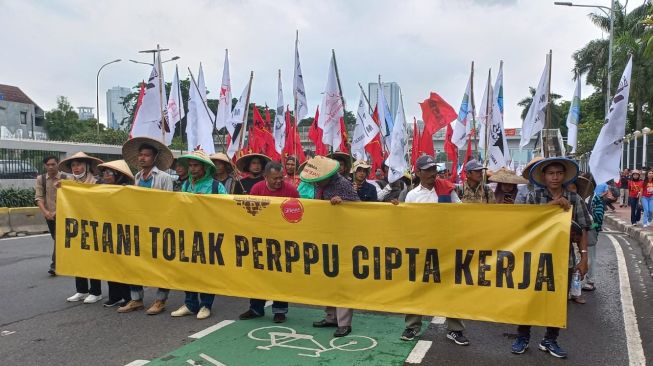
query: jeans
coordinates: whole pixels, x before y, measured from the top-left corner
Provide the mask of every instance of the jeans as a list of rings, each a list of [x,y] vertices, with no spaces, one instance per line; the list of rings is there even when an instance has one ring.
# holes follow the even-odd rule
[[[260,316],[263,316],[265,312],[264,308],[266,300],[256,299],[250,299],[250,310]],[[288,311],[288,303],[286,302],[274,301],[272,305],[272,314],[286,314]]]
[[[599,236],[599,232],[595,229],[593,229],[588,232],[588,271],[585,278],[585,283],[593,283],[594,279],[594,275],[595,271],[594,271],[596,263],[596,248]]]
[[[640,221],[641,215],[641,211],[639,208],[639,199],[636,197],[629,197],[628,202],[631,209],[631,224],[635,224]]]
[[[50,233],[53,240],[53,249],[51,259],[50,269],[55,270],[56,250],[56,221],[54,220],[46,220],[47,225]]]
[[[620,191],[620,197],[618,201],[619,201],[621,205],[626,206],[628,203],[628,193],[629,195],[628,189],[621,188]]]
[[[646,224],[650,224],[653,217],[653,196],[648,197],[644,196],[641,198],[643,209],[643,223]]]
[[[143,301],[144,293],[143,286],[137,285],[130,285],[131,299],[135,301]],[[167,300],[170,289],[163,289],[159,288],[156,295],[156,299],[164,302]]]
[[[205,307],[210,310],[214,301],[215,295],[211,294],[200,293],[192,292],[185,292],[185,305],[191,312],[196,313],[203,307]]]

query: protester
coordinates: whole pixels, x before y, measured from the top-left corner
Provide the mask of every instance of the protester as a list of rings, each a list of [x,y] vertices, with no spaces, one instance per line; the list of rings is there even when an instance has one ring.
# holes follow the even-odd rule
[[[172,191],[173,187],[172,177],[164,171],[170,168],[173,161],[173,155],[166,145],[157,140],[146,137],[136,137],[129,140],[123,145],[122,152],[125,161],[132,166],[139,167],[140,171],[135,175],[135,185],[140,187],[168,191]],[[125,313],[143,309],[144,305],[144,295],[143,286],[137,285],[130,286],[131,292],[131,300],[125,305],[118,308],[118,313]],[[154,315],[162,313],[165,309],[165,305],[169,294],[169,289],[158,288],[155,300],[146,312],[149,315]]]
[[[599,235],[602,230],[602,226],[605,212],[605,204],[604,199],[611,194],[606,183],[597,185],[591,201],[590,208],[592,216],[592,225],[588,233],[588,265],[589,267],[587,275],[585,277],[582,289],[586,291],[594,291],[596,287],[594,282],[596,270],[595,266],[597,265],[596,258],[596,252]]]
[[[617,209],[612,205],[619,200],[620,192],[620,190],[616,185],[614,180],[611,180],[607,182],[609,190],[610,190],[612,194],[611,198],[606,200],[605,202],[607,207],[613,212]],[[640,204],[641,206],[641,202],[640,200]]]
[[[264,180],[263,174],[263,170],[266,164],[270,162],[270,158],[262,154],[249,154],[241,157],[237,160],[236,164],[239,170],[244,173],[249,173],[248,177],[240,179],[235,185],[234,194],[249,194],[253,186],[257,183]]]
[[[196,150],[188,154],[182,156],[178,159],[189,167],[191,177],[185,182],[182,188],[182,192],[197,194],[226,194],[226,189],[220,182],[214,179],[216,167],[208,155],[202,150]],[[214,301],[215,295],[211,294],[192,292],[186,291],[184,305],[171,313],[171,317],[180,317],[195,314],[197,319],[207,319],[211,314],[211,309]]]
[[[234,173],[235,169],[233,164],[229,158],[226,154],[221,152],[209,155],[211,160],[215,166],[215,170],[214,179],[220,182],[224,186],[228,193],[232,193],[235,188],[234,184],[237,182],[235,182]]]
[[[373,182],[377,190],[377,195],[378,201],[385,202],[391,202],[395,200],[402,202],[404,201],[407,194],[410,189],[410,177],[400,179],[390,184],[387,179],[388,175],[388,167],[384,162],[382,165],[382,178]]]
[[[98,165],[101,175],[101,184],[118,185],[134,185],[134,178],[133,174],[124,160],[117,160],[104,163]],[[107,281],[108,285],[108,298],[104,305],[105,307],[124,306],[131,300],[130,285],[111,281]]]
[[[352,183],[338,173],[341,170],[338,161],[328,158],[320,156],[316,156],[308,161],[300,174],[300,179],[304,182],[314,186],[315,191],[314,195],[315,199],[328,200],[332,205],[336,205],[346,201],[360,201],[357,193],[353,188]],[[324,319],[313,323],[313,327],[337,327],[333,337],[342,337],[351,333],[352,329],[351,325],[353,314],[353,309],[339,308],[328,306],[325,310],[326,315]]]
[[[432,157],[428,155],[421,155],[416,162],[416,173],[420,179],[420,185],[411,190],[407,195],[405,201],[407,203],[435,203],[440,202],[436,193],[436,183],[438,171],[436,160]],[[446,337],[454,342],[455,344],[464,346],[469,345],[469,340],[464,336],[463,332],[465,328],[461,319],[451,318],[447,318],[445,323],[447,329],[447,333]],[[422,325],[422,315],[407,314],[405,317],[405,323],[406,327],[401,336],[401,340],[412,341],[420,332]],[[451,194],[456,195],[452,188]],[[454,202],[450,198],[447,202]]]
[[[93,184],[98,183],[94,175],[97,170],[98,164],[104,163],[100,159],[90,156],[82,152],[78,152],[67,158],[62,160],[59,164],[59,170],[72,175],[73,180],[80,183]],[[82,300],[86,304],[95,303],[102,300],[101,289],[101,281],[96,279],[90,279],[79,277],[75,277],[76,293],[67,299],[68,302],[77,302]]]
[[[488,185],[483,183],[483,171],[487,170],[479,160],[469,160],[465,166],[466,176],[466,180],[462,185],[456,188],[457,194],[464,203],[485,203],[487,204],[496,202],[493,192]]]
[[[366,202],[377,202],[377,191],[375,186],[368,182],[366,178],[370,174],[371,166],[364,161],[359,160],[354,163],[352,170],[353,176],[353,188],[356,190],[361,201]]]
[[[646,171],[646,173],[642,189],[641,200],[643,211],[643,227],[649,227],[653,218],[653,170]]]
[[[342,176],[351,181],[352,156],[344,152],[337,151],[329,155],[328,157],[337,161],[340,167],[338,173]]]
[[[494,195],[495,195],[495,203],[500,204],[514,204],[518,193],[518,185],[528,184],[528,180],[516,175],[515,172],[504,167],[499,170],[489,178],[489,181],[497,183]]]
[[[529,193],[534,190],[534,186],[529,180],[529,176],[530,170],[534,164],[544,159],[545,158],[537,156],[530,160],[522,170],[521,175],[529,184],[518,186],[518,192],[515,200],[515,204],[525,204]]]
[[[580,226],[581,236],[573,238],[577,243],[581,256],[579,263],[575,264],[572,247],[570,244],[570,257],[568,278],[575,271],[579,271],[581,278],[587,271],[587,232],[591,226],[590,214],[582,203],[582,199],[578,194],[565,190],[565,185],[575,180],[578,174],[578,165],[570,159],[559,157],[544,159],[534,165],[530,171],[529,180],[538,187],[528,195],[527,204],[544,204],[557,205],[566,210],[572,209],[572,220]],[[557,340],[559,333],[559,328],[547,327],[545,335],[538,348],[558,358],[567,358],[567,352],[558,345]],[[531,325],[519,325],[518,330],[518,336],[512,345],[511,352],[517,354],[523,354],[529,346]]]
[[[629,193],[628,204],[631,208],[631,224],[635,227],[639,221],[641,217],[640,200],[643,189],[643,182],[640,178],[640,172],[635,169],[631,173],[631,177],[628,184]],[[606,205],[609,203],[606,199]]]
[[[53,241],[53,249],[51,259],[51,263],[48,272],[51,276],[56,276],[56,270],[55,264],[56,254],[56,201],[57,191],[60,181],[68,179],[68,175],[59,170],[59,158],[52,156],[48,156],[43,159],[45,173],[37,176],[35,187],[35,201],[46,221],[47,226]]]
[[[173,166],[178,177],[177,179],[173,181],[173,191],[177,192],[181,191],[183,184],[188,180],[189,176],[188,171],[188,167],[182,162],[178,159],[174,159],[172,166]]]
[[[296,157],[292,155],[286,157],[284,166],[285,170],[284,180],[289,183],[295,187],[299,185],[300,181],[299,174],[297,171],[299,163]]]
[[[629,194],[628,186],[630,171],[628,168],[624,168],[620,175],[619,185],[620,191],[620,207],[627,207],[628,205],[628,192]]]
[[[299,198],[299,194],[293,183],[287,181],[283,176],[283,166],[278,162],[270,162],[265,166],[264,173],[265,180],[255,184],[251,190],[250,195],[261,196],[285,197],[294,198]],[[265,300],[261,299],[250,299],[250,308],[239,316],[239,320],[246,320],[264,316],[265,310]],[[288,303],[275,300],[272,305],[273,323],[282,323],[286,321],[286,315],[288,311]]]

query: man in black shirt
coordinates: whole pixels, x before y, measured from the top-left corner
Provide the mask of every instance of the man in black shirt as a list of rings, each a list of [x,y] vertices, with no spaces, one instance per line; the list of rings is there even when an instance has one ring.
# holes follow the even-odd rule
[[[254,184],[264,180],[263,173],[265,165],[270,162],[270,158],[262,154],[249,154],[241,157],[237,160],[236,164],[239,170],[243,173],[247,173],[248,176],[239,180],[235,184],[234,194],[249,194]]]
[[[356,190],[361,201],[366,202],[374,202],[378,201],[376,187],[367,181],[366,179],[370,172],[371,166],[364,161],[359,160],[354,163],[352,171],[353,175],[353,186],[355,190]]]

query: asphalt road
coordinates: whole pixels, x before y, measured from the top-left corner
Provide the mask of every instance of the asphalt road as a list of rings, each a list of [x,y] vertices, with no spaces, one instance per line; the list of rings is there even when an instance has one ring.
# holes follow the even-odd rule
[[[152,360],[191,342],[189,336],[221,321],[234,319],[249,306],[246,299],[218,296],[214,304],[212,317],[202,321],[189,317],[172,319],[167,313],[149,317],[143,312],[117,314],[114,309],[103,308],[101,304],[68,303],[64,300],[75,292],[73,279],[65,277],[50,277],[47,273],[52,242],[48,235],[0,240],[0,365],[125,365],[137,360]],[[653,281],[638,245],[619,233],[610,234],[623,255],[629,281],[623,284],[625,270],[620,270],[618,254],[608,236],[603,235],[599,242],[597,291],[584,294],[588,301],[585,305],[569,304],[569,327],[561,332],[559,342],[569,353],[568,360],[559,360],[537,350],[536,345],[545,330],[541,328],[533,328],[531,348],[524,355],[514,355],[509,352],[516,330],[516,326],[472,321],[467,322],[466,334],[472,343],[469,347],[456,346],[444,338],[444,326],[432,323],[421,337],[420,347],[425,353],[420,365],[543,365],[567,363],[577,365],[638,365],[653,362],[653,304],[648,294],[653,294]],[[167,310],[174,310],[183,303],[183,292],[172,291]],[[154,298],[154,290],[146,289],[146,306]],[[371,358],[369,365],[379,365]],[[108,292],[103,282],[103,294]],[[398,337],[403,329],[396,329]]]

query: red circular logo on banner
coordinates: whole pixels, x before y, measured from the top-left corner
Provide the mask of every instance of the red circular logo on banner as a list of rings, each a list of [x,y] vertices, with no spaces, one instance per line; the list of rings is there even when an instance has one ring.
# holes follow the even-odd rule
[[[291,198],[286,200],[280,205],[281,209],[282,215],[287,222],[294,223],[300,222],[303,216],[304,210],[302,203],[297,199]]]

